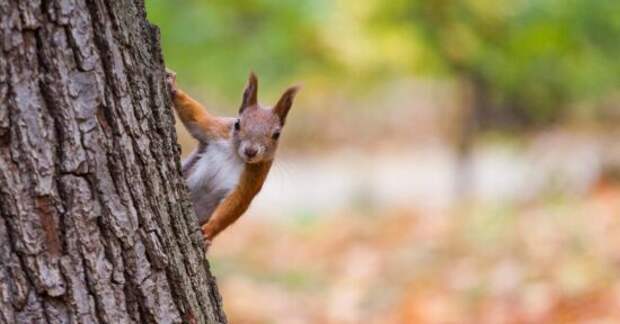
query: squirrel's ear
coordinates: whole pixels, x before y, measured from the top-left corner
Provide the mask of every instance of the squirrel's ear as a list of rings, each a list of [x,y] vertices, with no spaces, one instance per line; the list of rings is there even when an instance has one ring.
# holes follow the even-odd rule
[[[258,81],[256,75],[252,71],[249,76],[248,83],[244,91],[243,96],[242,102],[239,111],[240,114],[244,109],[248,107],[253,106],[257,104],[257,99]]]
[[[286,117],[292,105],[293,100],[299,90],[299,86],[294,86],[287,89],[281,97],[278,102],[273,109],[274,112],[280,119],[281,124],[284,125]]]

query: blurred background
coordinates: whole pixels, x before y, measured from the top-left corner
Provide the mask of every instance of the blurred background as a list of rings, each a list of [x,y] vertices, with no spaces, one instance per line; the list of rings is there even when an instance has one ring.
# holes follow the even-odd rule
[[[620,317],[620,148],[617,144],[620,118],[620,2],[616,0],[237,0],[188,1],[146,0],[149,20],[160,27],[166,64],[177,72],[179,85],[217,114],[235,116],[249,70],[259,75],[259,101],[271,106],[289,84],[303,85],[288,119],[274,168],[248,214],[216,240],[209,253],[230,323],[619,323]],[[179,140],[186,156],[196,145],[179,124]]]

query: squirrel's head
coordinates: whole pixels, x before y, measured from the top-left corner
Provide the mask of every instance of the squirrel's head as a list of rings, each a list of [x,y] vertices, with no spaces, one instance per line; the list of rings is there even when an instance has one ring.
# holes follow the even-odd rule
[[[250,73],[248,84],[243,94],[243,99],[239,111],[239,115],[233,126],[233,142],[240,157],[247,163],[254,163],[272,160],[276,150],[281,132],[285,123],[286,117],[292,105],[293,100],[298,90],[298,87],[291,87],[287,89],[273,108],[264,108],[259,105],[257,99],[258,82],[254,73]]]

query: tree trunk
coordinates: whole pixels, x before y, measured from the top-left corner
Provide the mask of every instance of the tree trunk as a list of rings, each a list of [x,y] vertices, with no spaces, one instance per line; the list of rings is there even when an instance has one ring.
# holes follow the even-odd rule
[[[0,323],[170,323],[174,322],[219,323],[226,322],[217,288],[204,255],[200,234],[181,175],[179,153],[157,29],[147,22],[142,0],[0,0]]]

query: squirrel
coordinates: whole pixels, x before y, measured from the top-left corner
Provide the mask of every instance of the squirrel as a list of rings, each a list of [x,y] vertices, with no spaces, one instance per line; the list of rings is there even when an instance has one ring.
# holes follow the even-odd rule
[[[215,237],[239,218],[248,208],[251,202],[261,189],[271,168],[281,133],[294,98],[299,88],[294,86],[287,89],[273,108],[263,108],[257,101],[258,80],[255,74],[251,72],[242,99],[237,117],[218,117],[208,112],[202,105],[176,86],[176,73],[167,69],[167,81],[174,107],[181,121],[192,137],[198,141],[198,146],[182,163],[182,173],[190,192],[193,205],[207,248]]]

